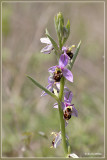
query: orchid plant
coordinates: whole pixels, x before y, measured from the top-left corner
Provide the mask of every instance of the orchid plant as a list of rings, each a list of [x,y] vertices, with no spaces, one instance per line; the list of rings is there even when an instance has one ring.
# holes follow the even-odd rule
[[[71,71],[72,68],[79,51],[81,43],[81,40],[77,46],[73,45],[69,47],[64,45],[68,38],[70,34],[70,24],[69,19],[65,27],[64,25],[64,20],[63,16],[61,12],[59,12],[55,18],[55,27],[58,39],[58,45],[55,41],[50,35],[47,29],[46,30],[46,37],[40,39],[41,42],[46,44],[46,45],[41,51],[42,53],[47,54],[54,53],[57,59],[58,63],[57,65],[50,67],[48,71],[50,75],[49,74],[48,82],[48,86],[46,87],[44,87],[31,77],[27,75],[28,78],[37,86],[41,89],[43,90],[41,96],[44,96],[49,95],[54,98],[56,102],[52,107],[58,109],[59,113],[60,121],[60,131],[58,132],[53,132],[50,134],[54,135],[54,140],[53,138],[51,149],[52,147],[56,148],[60,143],[62,140],[63,150],[64,148],[65,157],[69,157],[78,158],[77,154],[71,153],[71,147],[69,142],[68,141],[69,139],[65,132],[65,128],[67,127],[69,120],[72,116],[78,117],[78,112],[75,107],[74,104],[71,104],[73,94],[69,89],[69,88],[65,86],[65,84],[66,80],[71,81],[69,82],[73,83],[73,75]],[[75,52],[73,52],[73,48],[75,48]]]

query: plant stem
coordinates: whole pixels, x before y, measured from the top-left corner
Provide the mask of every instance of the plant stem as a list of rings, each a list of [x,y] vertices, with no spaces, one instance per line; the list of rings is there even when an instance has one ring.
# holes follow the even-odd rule
[[[60,83],[60,89],[59,96],[59,100],[62,101],[63,95],[63,93],[65,81],[64,77],[62,77]]]
[[[59,97],[58,106],[59,110],[60,122],[61,133],[63,146],[65,154],[65,158],[67,156],[67,152],[68,152],[66,140],[65,131],[65,122],[63,116],[63,112],[61,104],[62,106],[61,102],[62,104],[63,93],[65,80],[64,77],[62,77],[60,83],[60,90]]]
[[[59,97],[58,106],[59,110],[60,122],[61,133],[63,146],[65,154],[65,157],[68,157],[68,153],[69,155],[71,151],[71,147],[69,143],[68,147],[66,142],[65,127],[65,122],[63,116],[62,103],[63,93],[65,81],[64,77],[62,77],[60,83],[60,88]],[[70,62],[69,66],[68,64],[68,69],[70,69],[71,70],[73,66],[74,63],[79,51],[81,43],[81,40],[78,45],[72,61],[73,62]],[[60,47],[62,47],[61,44]]]

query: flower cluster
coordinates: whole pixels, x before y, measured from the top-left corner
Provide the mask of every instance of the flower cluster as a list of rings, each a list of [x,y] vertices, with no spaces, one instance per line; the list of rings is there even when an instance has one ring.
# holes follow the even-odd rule
[[[50,67],[48,70],[48,71],[50,75],[48,79],[48,81],[49,85],[46,88],[51,91],[51,92],[57,96],[59,96],[58,95],[60,91],[60,82],[62,77],[63,77],[68,80],[68,81],[73,82],[73,76],[72,72],[68,69],[67,70],[67,66],[69,62],[73,57],[73,55],[72,48],[76,46],[74,45],[70,46],[72,47],[67,47],[63,46],[62,49],[62,54],[60,56],[59,60],[59,64],[55,66]],[[78,113],[75,107],[74,108],[74,104],[71,104],[72,99],[73,95],[71,91],[65,86],[64,87],[64,101],[60,103],[62,103],[63,117],[65,121],[65,126],[67,126],[69,118],[70,120],[72,116],[78,117]],[[50,54],[53,49],[54,51],[54,48],[51,42],[48,37],[44,37],[46,38],[41,38],[40,41],[47,44],[41,51],[41,52],[46,54],[46,53]],[[52,132],[52,133],[55,137],[52,142],[52,147],[56,148],[60,143],[61,141],[61,132],[57,133],[56,132]],[[58,108],[58,104],[56,102],[53,107],[54,108]],[[42,96],[44,96],[48,94],[43,91],[41,95]]]
[[[58,64],[49,68],[48,70],[49,74],[48,81],[48,86],[46,87],[43,86],[38,82],[31,77],[27,76],[36,86],[43,90],[41,96],[44,96],[49,95],[57,101],[52,107],[58,109],[59,113],[60,121],[60,130],[62,131],[57,132],[53,132],[50,134],[54,135],[54,139],[52,140],[52,144],[51,149],[52,147],[56,148],[60,143],[62,141],[65,157],[69,157],[78,158],[77,154],[72,153],[71,155],[71,147],[69,142],[68,141],[68,137],[65,132],[65,128],[67,127],[68,123],[72,116],[78,117],[78,112],[75,107],[71,102],[72,102],[73,94],[65,84],[65,80],[67,80],[72,83],[73,83],[73,75],[71,71],[72,68],[75,60],[78,54],[80,48],[81,40],[79,43],[77,47],[75,45],[67,46],[64,45],[68,38],[70,34],[70,23],[68,19],[66,26],[64,24],[64,19],[62,13],[59,12],[55,18],[55,27],[58,39],[58,45],[55,41],[50,35],[47,29],[46,30],[46,37],[40,39],[41,43],[43,43],[47,45],[40,51],[45,54],[51,54],[49,53],[55,54]],[[76,48],[75,53],[72,49],[75,48],[76,47]]]

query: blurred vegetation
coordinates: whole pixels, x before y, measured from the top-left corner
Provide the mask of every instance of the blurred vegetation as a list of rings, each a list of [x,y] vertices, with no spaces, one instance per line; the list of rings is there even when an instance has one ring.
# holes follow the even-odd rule
[[[104,153],[104,86],[103,82],[104,76],[104,61],[103,57],[104,53],[104,32],[103,7],[103,3],[67,3],[63,2],[33,3],[18,3],[3,3],[2,8],[2,40],[3,44],[2,49],[2,62],[3,83],[2,87],[3,93],[2,97],[3,101],[2,110],[2,122],[3,126],[2,131],[2,146],[3,156],[8,157],[58,157],[63,156],[63,149],[61,145],[56,149],[50,149],[52,138],[50,135],[51,131],[59,132],[59,118],[58,111],[52,107],[55,101],[48,96],[44,97],[40,97],[42,91],[36,87],[26,78],[25,74],[31,75],[33,77],[46,87],[48,83],[48,68],[57,63],[54,55],[45,55],[39,52],[43,46],[40,42],[40,38],[45,36],[45,28],[47,28],[52,36],[57,40],[55,33],[53,17],[61,10],[65,18],[65,22],[69,18],[71,25],[71,35],[66,44],[70,45],[75,44],[76,46],[81,39],[82,45],[79,54],[72,70],[74,77],[74,83],[72,84],[68,82],[67,85],[73,92],[73,102],[78,110],[79,116],[78,118],[72,117],[66,129],[67,134],[69,137],[72,148],[72,153],[74,153],[81,157],[88,156],[84,153],[100,153],[102,157]]]
[[[2,15],[2,26],[3,24],[2,32],[4,36],[7,36],[10,32],[10,28],[11,30],[10,26],[10,22],[11,12],[12,10],[6,6],[4,8],[3,6]]]

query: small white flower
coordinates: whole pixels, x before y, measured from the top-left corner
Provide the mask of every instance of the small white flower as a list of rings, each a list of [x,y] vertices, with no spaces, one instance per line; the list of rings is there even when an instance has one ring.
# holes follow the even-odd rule
[[[48,37],[43,37],[45,38],[40,38],[41,43],[46,43],[48,45],[44,47],[41,51],[43,53],[47,54],[51,53],[52,49],[53,51],[53,46],[51,42]]]

